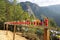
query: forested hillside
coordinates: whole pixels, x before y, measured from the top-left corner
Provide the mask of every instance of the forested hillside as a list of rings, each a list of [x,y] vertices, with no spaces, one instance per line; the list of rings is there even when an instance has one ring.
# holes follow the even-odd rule
[[[28,12],[24,11],[21,6],[20,4],[16,4],[15,6],[13,1],[12,3],[7,0],[0,0],[0,22],[11,21],[16,21],[21,20],[19,21],[24,20],[25,20],[29,18],[30,19]]]

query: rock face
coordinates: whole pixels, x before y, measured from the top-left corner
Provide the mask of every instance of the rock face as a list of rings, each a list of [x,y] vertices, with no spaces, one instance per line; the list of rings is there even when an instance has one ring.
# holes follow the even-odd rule
[[[8,30],[8,35],[6,35],[6,31],[4,31],[0,30],[0,40],[13,40],[13,33],[9,31]],[[28,40],[25,38],[20,36],[15,34],[15,40]]]

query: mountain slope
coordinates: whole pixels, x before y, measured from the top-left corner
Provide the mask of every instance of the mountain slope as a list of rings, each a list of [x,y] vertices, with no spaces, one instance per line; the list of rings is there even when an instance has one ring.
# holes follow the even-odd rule
[[[26,2],[22,2],[20,3],[22,7],[26,12],[28,8],[27,5],[28,4],[29,5],[36,16],[36,17],[40,19],[40,17],[42,14],[46,16],[54,19],[59,26],[60,26],[59,22],[60,24],[60,17],[59,19],[60,15],[60,10],[59,12],[60,8],[60,5],[56,5],[44,7],[41,7],[34,3],[28,2],[29,1]]]

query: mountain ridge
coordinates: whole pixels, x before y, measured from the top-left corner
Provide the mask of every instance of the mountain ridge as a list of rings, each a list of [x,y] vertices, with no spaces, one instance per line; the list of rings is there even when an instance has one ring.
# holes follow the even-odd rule
[[[41,7],[34,3],[28,2],[29,1],[25,2],[22,2],[20,3],[22,7],[25,11],[29,8],[27,8],[27,3],[28,3],[34,13],[36,17],[40,19],[40,17],[42,14],[46,16],[54,19],[59,26],[60,26],[59,22],[60,23],[59,19],[60,21],[59,16],[60,18],[60,10],[59,12],[60,8],[60,5],[55,5],[49,6]]]

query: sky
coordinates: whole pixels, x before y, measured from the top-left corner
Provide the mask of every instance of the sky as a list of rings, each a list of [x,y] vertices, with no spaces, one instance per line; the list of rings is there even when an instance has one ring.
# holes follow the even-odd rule
[[[18,2],[22,2],[29,1],[33,3],[36,3],[38,5],[44,7],[42,6],[47,6],[60,4],[60,0],[17,0]]]

